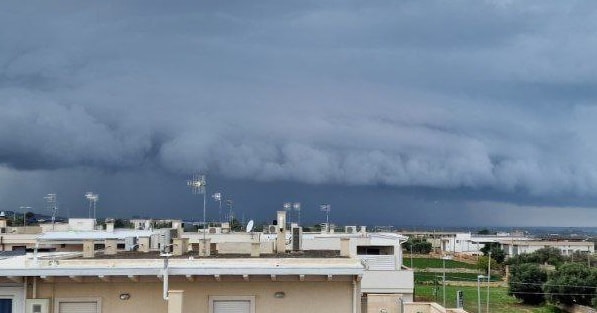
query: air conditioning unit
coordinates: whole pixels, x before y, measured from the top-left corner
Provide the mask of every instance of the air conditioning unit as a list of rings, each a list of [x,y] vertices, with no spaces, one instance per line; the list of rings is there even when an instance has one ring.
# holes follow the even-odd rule
[[[357,226],[345,226],[345,233],[349,234],[353,234],[357,232]]]
[[[209,227],[208,229],[208,233],[211,234],[215,234],[220,233],[220,229],[216,227]]]
[[[49,311],[49,299],[26,299],[26,313],[48,313]]]
[[[272,234],[277,234],[277,225],[269,225],[267,228],[269,233]]]

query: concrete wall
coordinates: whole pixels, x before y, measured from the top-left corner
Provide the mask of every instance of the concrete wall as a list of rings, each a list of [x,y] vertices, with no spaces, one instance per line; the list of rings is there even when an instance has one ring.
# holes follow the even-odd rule
[[[364,293],[402,293],[409,296],[405,300],[412,301],[412,294],[414,287],[414,275],[412,270],[403,270],[399,271],[365,271],[361,283],[361,288]]]
[[[460,309],[447,309],[436,303],[431,303],[415,302],[413,303],[404,303],[404,313],[468,313],[464,310]]]
[[[259,281],[242,281],[227,282],[224,276],[221,282],[211,281],[198,281],[190,282],[180,277],[176,279],[171,276],[170,285],[170,290],[184,290],[183,301],[183,313],[200,312],[208,312],[208,302],[209,296],[255,296],[256,313],[276,313],[280,312],[293,313],[316,312],[352,312],[352,284],[351,280],[343,281],[273,281],[266,279]],[[162,283],[158,281],[146,282],[142,280],[138,282],[100,282],[96,279],[90,278],[88,283],[86,278],[80,283],[66,280],[62,282],[57,279],[55,283],[38,281],[37,298],[58,298],[101,297],[103,313],[127,313],[131,312],[160,313],[167,312],[168,304],[162,297]],[[130,293],[130,299],[125,301],[118,298],[121,293]],[[286,293],[284,298],[275,298],[274,293],[280,291]]]

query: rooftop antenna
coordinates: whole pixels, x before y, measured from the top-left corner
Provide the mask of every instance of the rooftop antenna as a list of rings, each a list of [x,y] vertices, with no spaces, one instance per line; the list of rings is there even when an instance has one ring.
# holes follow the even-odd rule
[[[99,195],[92,192],[87,192],[85,193],[85,197],[88,201],[89,199],[89,206],[88,217],[91,218],[91,212],[93,208],[93,218],[95,221],[96,217],[96,204],[99,199]]]
[[[51,219],[52,223],[52,230],[56,229],[55,228],[55,222],[57,210],[57,196],[54,192],[49,194],[43,198],[46,200],[47,208],[48,208],[52,211],[52,215]]]
[[[298,224],[300,227],[301,223],[301,203],[299,202],[297,202],[293,204],[293,208],[296,212],[297,210],[298,218]]]
[[[234,218],[233,211],[233,200],[231,199],[227,199],[226,202],[226,206],[228,207],[229,211],[228,218],[230,227],[232,228],[232,223]]]
[[[291,217],[292,203],[288,202],[285,202],[283,205],[284,210],[287,212],[287,220],[289,224],[291,220]],[[284,226],[285,228],[285,225]]]
[[[189,186],[194,194],[203,194],[203,241],[204,255],[206,255],[206,249],[205,245],[206,241],[206,176],[199,174],[193,174],[192,179],[187,181],[187,186]]]
[[[219,203],[219,220],[221,226],[222,220],[222,194],[219,192],[217,192],[212,195],[212,198]]]
[[[329,227],[330,229],[329,222],[329,214],[331,210],[331,205],[329,204],[321,204],[320,206],[320,210],[326,213],[326,232],[329,232]]]

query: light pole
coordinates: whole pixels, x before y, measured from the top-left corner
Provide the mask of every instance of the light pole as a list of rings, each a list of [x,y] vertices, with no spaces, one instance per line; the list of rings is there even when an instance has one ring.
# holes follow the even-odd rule
[[[445,264],[446,260],[450,260],[451,258],[451,257],[447,255],[442,257],[443,263],[443,302],[443,306],[445,309],[446,305],[446,288],[445,284],[446,280],[446,269]]]
[[[481,313],[481,305],[480,288],[480,280],[485,278],[485,276],[483,275],[478,275],[477,278],[477,284],[478,302],[478,313]]]
[[[488,254],[488,264],[487,283],[487,297],[486,308],[486,312],[489,313],[489,303],[490,295],[489,297],[490,287],[490,282],[491,272],[490,274],[491,268],[491,251],[489,251]]]

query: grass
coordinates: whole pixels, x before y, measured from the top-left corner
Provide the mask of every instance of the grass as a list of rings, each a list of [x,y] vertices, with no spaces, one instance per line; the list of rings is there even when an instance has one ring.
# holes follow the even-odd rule
[[[532,306],[520,304],[518,300],[512,297],[507,294],[507,288],[503,287],[491,287],[489,293],[490,299],[489,303],[490,312],[495,313],[559,313],[564,312],[555,307],[550,305]],[[463,290],[464,305],[464,309],[471,313],[478,313],[478,304],[477,287],[453,286],[446,286],[446,307],[451,308],[456,307],[456,294],[457,290]],[[421,285],[417,284],[415,288],[416,301],[431,301],[443,304],[443,290],[441,285],[437,288],[431,285]],[[487,288],[482,286],[481,291],[481,302],[482,312],[486,312],[486,306]],[[433,294],[435,289],[437,294]]]
[[[444,260],[435,258],[413,258],[413,267],[417,269],[430,268],[443,268],[443,264]],[[476,264],[471,264],[463,262],[452,260],[445,260],[445,268],[458,268],[475,269],[477,268]],[[404,265],[410,266],[410,259],[406,258],[404,260]]]
[[[446,281],[462,281],[475,282],[476,284],[478,274],[472,273],[450,273],[446,273]],[[415,283],[424,282],[434,282],[437,278],[440,282],[442,278],[437,276],[442,276],[442,273],[420,272],[415,272],[414,275]],[[492,274],[491,281],[501,281],[503,277]]]

